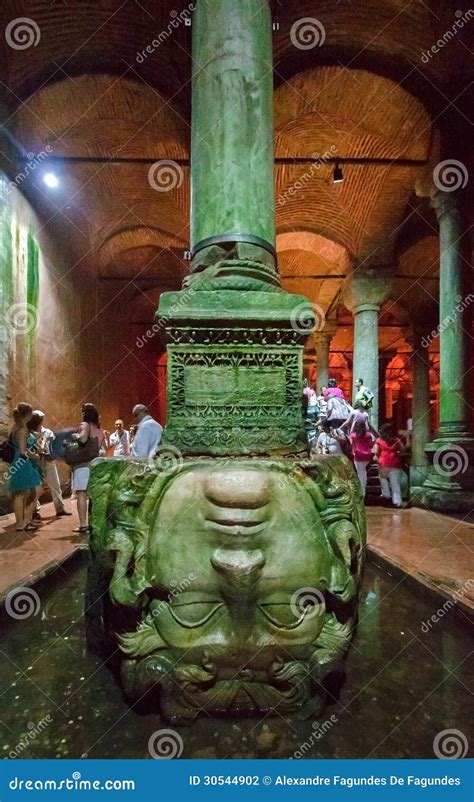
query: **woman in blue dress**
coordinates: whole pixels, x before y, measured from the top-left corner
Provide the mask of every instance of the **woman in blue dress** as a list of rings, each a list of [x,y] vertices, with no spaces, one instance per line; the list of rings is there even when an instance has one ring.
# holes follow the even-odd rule
[[[11,434],[11,438],[15,451],[14,458],[10,466],[10,475],[9,488],[13,498],[13,510],[15,515],[17,531],[28,531],[35,530],[39,524],[34,523],[32,519],[36,504],[37,490],[42,485],[42,479],[39,468],[40,456],[35,435],[28,430],[27,425],[32,415],[32,406],[24,402],[20,402],[13,412],[14,426]]]

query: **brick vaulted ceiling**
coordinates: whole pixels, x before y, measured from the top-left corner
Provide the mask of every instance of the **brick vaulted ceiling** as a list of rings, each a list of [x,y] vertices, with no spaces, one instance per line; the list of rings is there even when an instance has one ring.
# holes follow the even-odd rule
[[[407,287],[415,283],[419,295],[435,300],[437,292],[437,232],[434,218],[414,192],[424,168],[405,161],[439,161],[436,149],[438,120],[447,109],[460,119],[467,116],[463,87],[473,79],[469,60],[474,20],[467,22],[436,56],[422,57],[463,12],[463,4],[434,0],[349,0],[313,3],[308,0],[276,0],[270,3],[275,24],[275,152],[278,159],[275,170],[278,247],[284,287],[305,294],[336,318],[346,276],[361,264],[390,264],[399,277],[394,284],[394,308],[409,308]],[[193,5],[180,0],[148,0],[51,2],[47,0],[9,0],[2,4],[2,30],[14,19],[26,17],[34,21],[40,39],[24,50],[11,47],[4,38],[0,47],[0,95],[5,125],[28,152],[37,153],[49,146],[52,156],[86,157],[92,161],[54,164],[61,174],[61,192],[57,194],[54,211],[66,219],[80,259],[87,258],[100,278],[145,280],[157,289],[179,286],[187,267],[182,255],[189,242],[189,170],[184,164],[177,186],[169,192],[157,192],[148,181],[149,164],[129,160],[186,160],[189,156],[190,125],[191,29],[179,16]],[[298,20],[317,17],[317,45],[301,48],[294,45]],[[368,160],[365,164],[344,164],[344,183],[332,183],[333,163],[325,163],[326,156]],[[149,55],[145,48],[159,36],[161,44]]]

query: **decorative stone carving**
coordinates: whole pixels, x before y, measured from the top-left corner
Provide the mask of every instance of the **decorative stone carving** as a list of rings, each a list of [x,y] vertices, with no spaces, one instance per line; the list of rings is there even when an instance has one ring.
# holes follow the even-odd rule
[[[327,684],[340,670],[353,631],[365,534],[361,492],[352,467],[344,457],[322,457],[315,460],[267,459],[191,459],[163,468],[163,461],[96,460],[89,487],[93,511],[92,576],[101,613],[89,616],[89,637],[120,648],[120,670],[126,694],[134,703],[147,695],[147,708],[155,704],[172,723],[192,722],[202,713],[213,715],[287,714],[316,715],[324,704]]]

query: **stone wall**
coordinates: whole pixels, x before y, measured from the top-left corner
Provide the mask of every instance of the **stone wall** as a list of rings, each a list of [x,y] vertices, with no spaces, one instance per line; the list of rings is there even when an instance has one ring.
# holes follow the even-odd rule
[[[41,220],[21,193],[4,175],[0,174],[0,436],[6,436],[12,424],[11,411],[18,401],[26,401],[45,412],[47,425],[54,429],[77,423],[84,374],[82,352],[80,295],[82,286],[67,239],[54,228],[53,214]],[[0,514],[9,508],[7,466],[0,462]],[[62,466],[61,479],[67,485],[70,471]]]

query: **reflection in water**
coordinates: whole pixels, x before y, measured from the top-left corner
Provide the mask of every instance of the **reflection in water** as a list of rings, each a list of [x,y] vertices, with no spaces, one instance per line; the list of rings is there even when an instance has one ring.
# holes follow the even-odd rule
[[[302,759],[315,758],[362,758],[433,757],[433,740],[438,732],[450,727],[469,732],[470,682],[467,659],[474,642],[467,629],[448,613],[424,635],[420,625],[436,611],[434,605],[402,583],[367,565],[361,596],[358,630],[346,665],[347,678],[343,691],[316,721],[274,718],[238,720],[202,718],[192,726],[175,728],[183,741],[183,758],[265,757]],[[98,658],[85,652],[83,617],[85,570],[81,568],[48,592],[40,589],[41,615],[3,626],[1,687],[2,699],[1,731],[4,756],[51,758],[79,757],[104,758],[148,758],[148,740],[161,728],[168,727],[156,714],[139,714],[127,706],[112,673]]]

